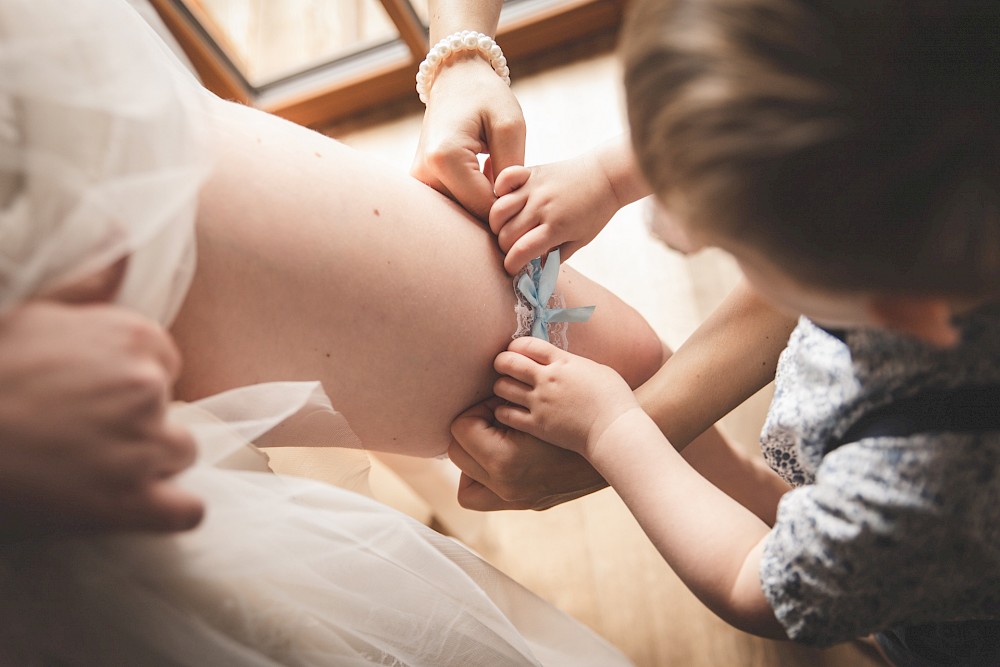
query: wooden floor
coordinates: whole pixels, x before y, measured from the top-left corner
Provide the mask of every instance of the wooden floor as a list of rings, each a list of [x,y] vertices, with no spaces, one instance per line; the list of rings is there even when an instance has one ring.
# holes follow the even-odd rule
[[[607,490],[545,512],[476,514],[452,507],[447,517],[483,556],[542,597],[584,622],[631,657],[639,667],[681,666],[688,667],[750,667],[779,666],[873,667],[881,664],[858,645],[849,644],[822,651],[810,650],[788,643],[763,640],[732,629],[704,608],[687,590],[657,554],[613,490]],[[593,243],[569,260],[576,268],[609,287],[643,313],[666,342],[676,347],[731,287],[738,273],[725,256],[710,252],[686,259],[656,244],[646,233],[642,203],[625,208]],[[528,124],[527,164],[566,159],[623,131],[617,64],[610,53],[605,53],[519,79],[516,64],[512,68],[515,88]],[[411,115],[373,127],[334,136],[360,149],[379,154],[400,169],[407,170],[416,146],[421,116]],[[725,432],[756,453],[756,437],[770,396],[767,389],[722,422]]]

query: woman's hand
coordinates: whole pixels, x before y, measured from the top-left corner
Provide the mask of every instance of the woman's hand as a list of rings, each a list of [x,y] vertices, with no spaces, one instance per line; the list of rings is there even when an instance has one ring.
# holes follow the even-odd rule
[[[166,421],[166,410],[171,387],[180,367],[179,355],[168,335],[160,327],[126,310],[108,305],[66,305],[41,301],[26,304],[0,318],[0,457],[0,529],[7,534],[83,530],[181,530],[193,527],[202,519],[202,502],[176,486],[171,479],[195,459],[195,443],[188,432]]]
[[[525,125],[521,108],[509,86],[496,74],[488,62],[477,54],[464,53],[455,55],[442,65],[433,83],[411,172],[414,177],[455,200],[479,219],[486,221],[494,201],[493,175],[510,166],[523,164],[525,147]],[[484,171],[480,169],[479,156],[482,152],[489,155]]]
[[[509,428],[495,421],[494,412],[501,400],[493,398],[467,409],[450,426],[453,439],[448,456],[462,472],[458,492],[459,503],[466,508],[482,511],[524,509],[543,510],[607,487],[607,482],[584,458],[570,451],[542,441],[529,434]]]

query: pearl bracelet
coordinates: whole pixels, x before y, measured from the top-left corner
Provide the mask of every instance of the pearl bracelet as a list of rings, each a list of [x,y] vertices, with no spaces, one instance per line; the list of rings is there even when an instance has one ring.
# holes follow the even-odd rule
[[[429,51],[424,61],[420,64],[416,77],[416,90],[422,103],[427,103],[430,90],[438,70],[445,60],[460,51],[475,51],[490,63],[496,73],[506,84],[510,85],[509,71],[506,60],[500,48],[492,38],[480,32],[465,30],[450,35],[439,40]]]

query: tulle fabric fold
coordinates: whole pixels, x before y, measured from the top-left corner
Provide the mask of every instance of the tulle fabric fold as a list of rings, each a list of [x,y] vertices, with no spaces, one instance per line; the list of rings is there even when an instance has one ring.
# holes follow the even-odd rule
[[[198,192],[211,167],[210,125],[201,88],[131,7],[117,0],[58,2],[51,0],[5,0],[0,5],[0,312],[30,297],[76,282],[128,256],[127,273],[116,300],[162,323],[170,323],[188,287],[195,265],[193,224]]]
[[[180,479],[184,486],[205,498],[208,510],[204,524],[190,533],[166,536],[124,536],[37,540],[5,545],[0,553],[0,660],[3,664],[282,665],[308,666],[355,665],[469,666],[538,665],[611,666],[628,664],[621,654],[583,626],[511,580],[461,544],[388,507],[347,489],[267,472],[266,461],[240,436],[241,427],[231,428],[196,404],[174,407],[173,418],[189,427],[199,441],[200,461]],[[234,405],[255,403],[254,394],[271,389],[261,385],[229,393]],[[285,407],[302,409],[314,396],[305,384],[296,391],[303,402]],[[239,460],[238,453],[247,455],[238,469],[218,467],[220,462]],[[258,412],[254,420],[258,427],[265,425]]]

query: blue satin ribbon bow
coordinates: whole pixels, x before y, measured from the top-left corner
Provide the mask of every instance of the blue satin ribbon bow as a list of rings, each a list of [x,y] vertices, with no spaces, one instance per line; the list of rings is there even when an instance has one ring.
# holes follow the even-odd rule
[[[555,289],[560,263],[560,254],[558,248],[548,254],[543,268],[540,257],[530,261],[534,270],[522,274],[517,283],[517,289],[533,308],[534,312],[531,335],[549,342],[548,327],[549,323],[566,322],[585,322],[590,318],[596,306],[591,306],[568,308],[548,308],[548,303]]]

